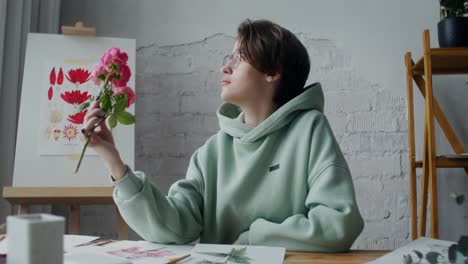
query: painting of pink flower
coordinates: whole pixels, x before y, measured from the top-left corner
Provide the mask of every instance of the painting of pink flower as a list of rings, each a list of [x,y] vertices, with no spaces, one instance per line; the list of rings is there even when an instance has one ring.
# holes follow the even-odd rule
[[[71,123],[79,125],[79,124],[83,124],[84,118],[87,112],[87,109],[84,110],[79,112],[73,115],[68,115],[70,116],[66,119]]]
[[[48,90],[48,96],[49,102],[52,98],[53,94],[53,89],[51,85],[50,88]]]
[[[63,73],[62,67],[61,69],[60,67],[59,73],[57,79],[57,83],[58,85],[62,85],[63,83],[64,78]]]
[[[63,132],[63,137],[69,141],[75,139],[78,134],[78,130],[76,126],[70,124],[70,125],[65,126]]]
[[[66,75],[67,80],[74,84],[78,85],[87,82],[90,78],[91,73],[87,70],[86,69],[76,68],[78,69],[73,69],[69,70],[67,76]]]
[[[56,81],[56,79],[55,66],[51,71],[49,77],[49,81],[51,85],[55,85]]]
[[[79,105],[83,103],[89,99],[91,95],[88,94],[88,92],[82,92],[79,90],[74,90],[70,92],[67,92],[69,91],[63,93],[60,95],[63,100],[69,104],[75,105]]]

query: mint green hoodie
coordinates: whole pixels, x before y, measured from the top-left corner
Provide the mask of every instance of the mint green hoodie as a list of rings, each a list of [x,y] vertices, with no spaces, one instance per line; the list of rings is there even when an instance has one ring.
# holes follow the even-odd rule
[[[127,224],[146,240],[161,243],[186,243],[200,238],[200,243],[234,243],[237,239],[240,244],[287,247],[288,250],[330,252],[347,251],[363,228],[363,220],[358,210],[350,171],[326,118],[323,113],[324,99],[320,84],[316,83],[305,88],[302,93],[281,107],[255,128],[244,124],[244,114],[237,106],[227,103],[222,104],[217,111],[221,130],[210,138],[191,157],[186,178],[178,181],[172,185],[167,196],[154,185],[143,172],[129,170],[125,177],[115,183],[114,199]]]

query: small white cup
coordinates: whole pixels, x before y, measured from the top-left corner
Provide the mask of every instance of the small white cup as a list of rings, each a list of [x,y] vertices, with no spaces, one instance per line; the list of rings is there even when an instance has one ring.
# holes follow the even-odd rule
[[[23,214],[25,215],[7,216],[7,264],[63,264],[63,240],[65,225],[65,221],[63,217],[47,214]]]

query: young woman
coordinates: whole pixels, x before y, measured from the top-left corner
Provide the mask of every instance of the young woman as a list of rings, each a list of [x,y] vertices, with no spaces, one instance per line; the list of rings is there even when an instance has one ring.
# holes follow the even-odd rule
[[[237,39],[232,54],[225,57],[222,69],[221,96],[224,102],[217,110],[220,131],[211,137],[191,157],[186,178],[173,184],[167,196],[154,185],[143,172],[132,170],[121,160],[108,128],[102,124],[90,143],[107,166],[115,182],[114,200],[127,224],[146,240],[161,243],[187,243],[199,238],[201,243],[233,243],[253,245],[282,246],[290,250],[329,252],[346,251],[363,229],[363,221],[356,203],[351,173],[323,112],[324,98],[319,82],[303,88],[310,70],[309,56],[304,46],[289,30],[267,20],[245,21],[239,26]],[[85,118],[83,129],[86,134],[103,114],[98,101],[92,105]]]

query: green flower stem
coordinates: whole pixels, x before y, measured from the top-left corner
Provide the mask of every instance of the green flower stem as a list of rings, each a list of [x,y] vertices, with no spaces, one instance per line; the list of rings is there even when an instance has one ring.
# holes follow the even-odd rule
[[[88,136],[84,146],[80,155],[80,157],[76,167],[75,170],[74,174],[76,174],[77,173],[79,169],[83,158],[87,147],[89,143],[95,132],[95,130],[100,124],[106,120],[109,115],[110,114],[106,114],[95,126],[93,126]]]
[[[111,108],[107,114],[100,120],[101,121],[94,126],[93,126],[88,136],[84,146],[80,155],[80,157],[76,167],[75,170],[74,174],[78,173],[83,158],[87,147],[91,139],[95,132],[95,129],[103,122],[107,119],[112,111],[112,105]],[[104,85],[103,89],[99,94],[101,97],[109,92],[109,90],[112,92],[112,89],[109,89],[109,82],[110,83],[109,79],[110,77],[115,71],[113,68],[107,75],[104,81]]]

